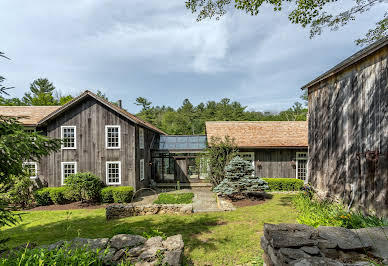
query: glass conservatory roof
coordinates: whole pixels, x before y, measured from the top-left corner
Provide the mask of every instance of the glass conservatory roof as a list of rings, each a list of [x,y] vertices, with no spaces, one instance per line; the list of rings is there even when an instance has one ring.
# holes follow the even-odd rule
[[[206,148],[206,136],[204,135],[178,135],[174,136],[160,136],[160,137],[154,144],[153,150],[167,150],[171,151],[176,150],[202,150]]]

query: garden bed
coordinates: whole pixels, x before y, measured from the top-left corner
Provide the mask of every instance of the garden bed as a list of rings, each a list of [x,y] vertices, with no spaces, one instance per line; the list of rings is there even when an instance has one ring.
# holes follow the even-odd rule
[[[251,199],[247,198],[249,199],[244,199],[236,201],[228,201],[232,203],[234,207],[239,208],[243,207],[259,205],[260,204],[262,204],[267,200],[263,199]]]

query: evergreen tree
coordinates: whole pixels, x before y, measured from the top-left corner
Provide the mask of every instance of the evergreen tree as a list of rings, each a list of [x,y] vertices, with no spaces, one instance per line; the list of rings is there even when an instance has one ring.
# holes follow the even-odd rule
[[[23,98],[23,102],[27,105],[47,106],[54,105],[59,105],[58,101],[54,98],[53,93],[55,89],[54,85],[46,78],[38,78],[31,83],[30,88],[31,93],[25,93],[25,95]]]
[[[269,188],[267,183],[263,180],[259,178],[253,176],[254,168],[251,163],[243,159],[236,155],[229,163],[225,168],[225,177],[220,184],[213,189],[213,191],[223,196],[234,198],[238,196],[243,197],[250,192],[258,192],[263,191]]]

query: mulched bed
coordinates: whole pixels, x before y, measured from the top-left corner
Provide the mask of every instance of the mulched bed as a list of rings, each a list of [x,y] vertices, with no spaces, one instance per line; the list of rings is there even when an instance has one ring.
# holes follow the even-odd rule
[[[42,211],[61,210],[65,210],[84,209],[95,209],[104,208],[111,204],[107,204],[95,203],[85,202],[75,202],[71,203],[62,205],[54,205],[42,206],[34,207],[29,209],[25,209],[25,210],[32,211]]]
[[[251,199],[247,198],[249,199],[244,199],[236,201],[230,201],[233,205],[234,207],[238,208],[242,207],[253,206],[261,204],[265,202],[267,200],[259,199]]]

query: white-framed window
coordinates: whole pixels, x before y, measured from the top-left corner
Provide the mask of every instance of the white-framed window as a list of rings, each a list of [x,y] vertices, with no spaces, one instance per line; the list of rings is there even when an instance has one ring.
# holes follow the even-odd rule
[[[65,180],[68,176],[72,174],[76,174],[77,172],[77,162],[62,162],[61,165],[61,177],[62,175],[61,184],[63,185],[65,184]]]
[[[251,163],[254,168],[254,171],[255,169],[255,153],[253,152],[239,152],[238,155],[243,159]],[[252,174],[252,176],[255,176],[255,171]]]
[[[140,162],[140,172],[139,170],[140,174],[140,181],[143,181],[144,179],[145,174],[144,163],[144,159],[141,159]]]
[[[105,128],[105,137],[106,149],[120,149],[120,138],[121,140],[120,126],[118,125],[106,125]]]
[[[61,129],[62,149],[76,149],[76,126],[61,126]]]
[[[106,184],[109,185],[120,185],[121,183],[121,162],[119,161],[110,161],[106,162]]]
[[[27,133],[35,133],[36,132],[36,128],[34,127],[27,127],[23,130]]]
[[[303,180],[306,182],[307,182],[307,167],[308,153],[306,152],[297,152],[296,155],[296,178]]]
[[[139,145],[140,149],[144,149],[144,130],[143,128],[139,128]]]
[[[31,179],[36,179],[38,174],[38,172],[37,163],[35,162],[25,162],[24,161],[23,166],[27,171]]]

